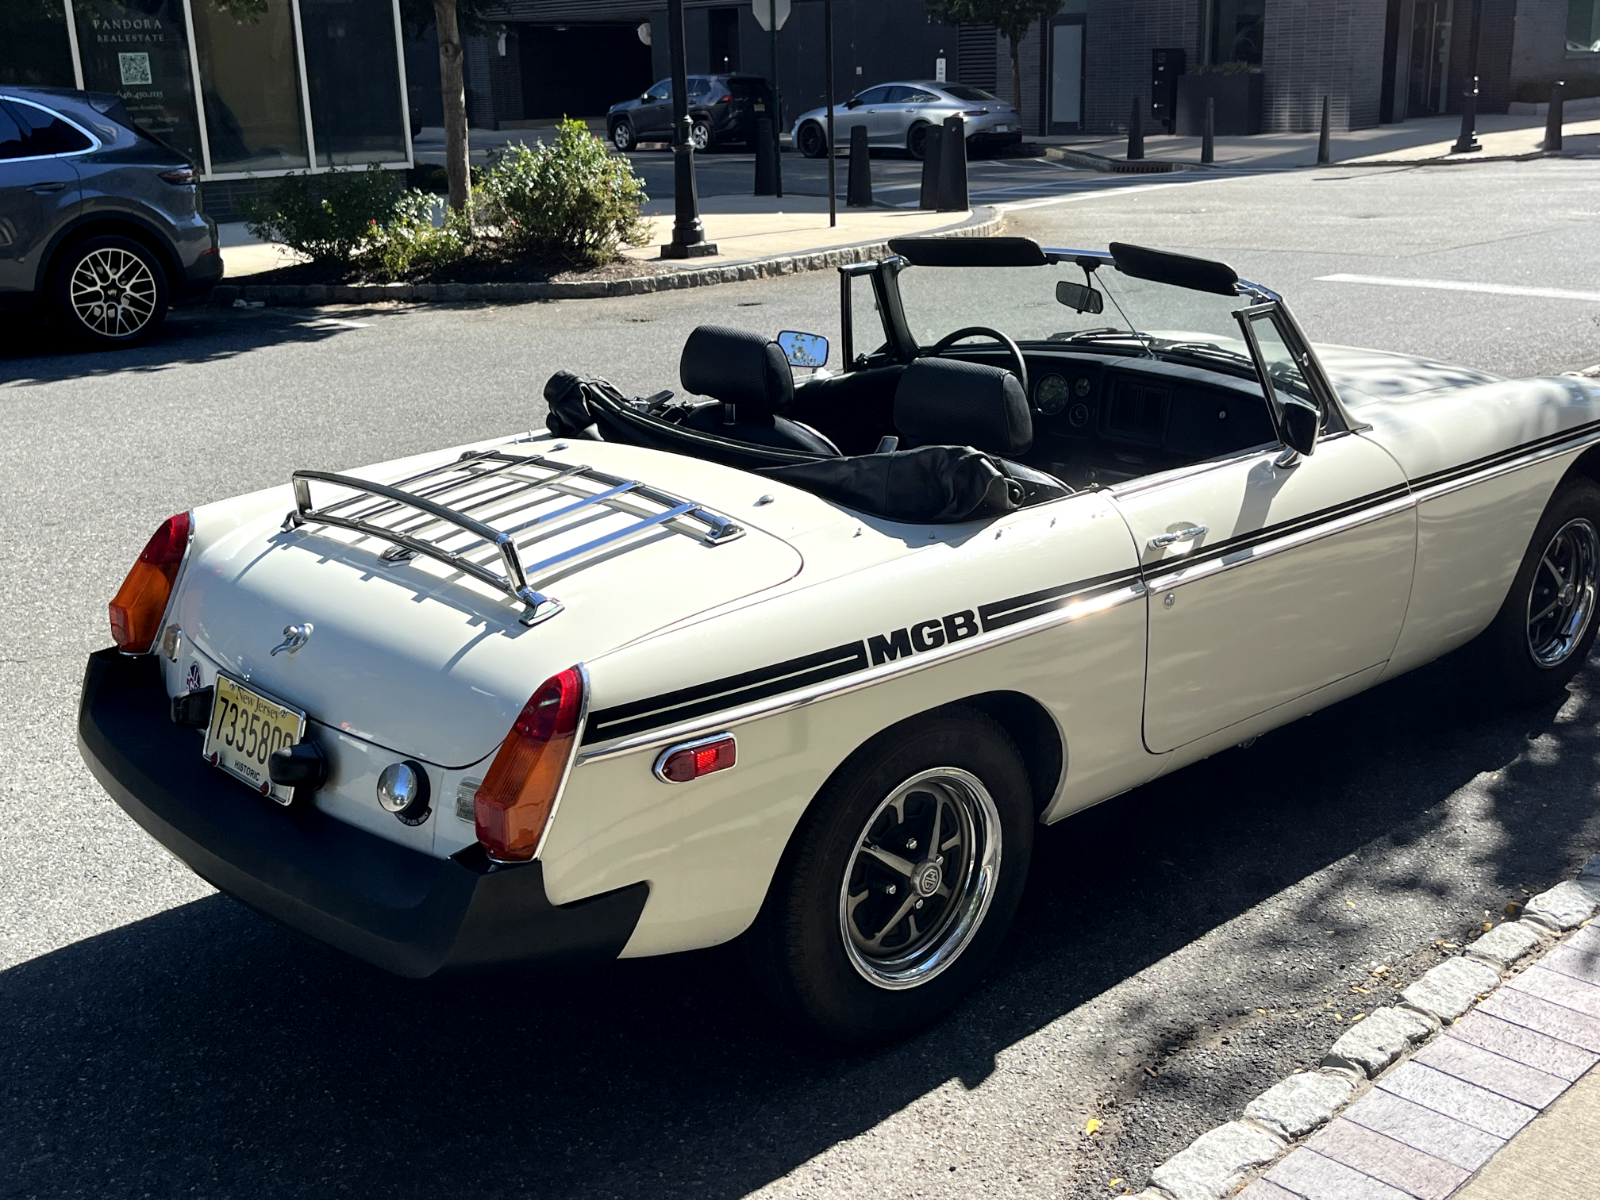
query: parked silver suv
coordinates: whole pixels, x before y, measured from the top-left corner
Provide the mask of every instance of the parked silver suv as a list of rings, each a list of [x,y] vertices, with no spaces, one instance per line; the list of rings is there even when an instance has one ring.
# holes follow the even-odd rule
[[[146,338],[160,326],[172,301],[207,291],[223,277],[215,223],[201,212],[196,172],[181,154],[136,127],[118,96],[60,89],[0,87],[0,308],[46,305],[51,318],[78,341],[103,347],[131,345]]]

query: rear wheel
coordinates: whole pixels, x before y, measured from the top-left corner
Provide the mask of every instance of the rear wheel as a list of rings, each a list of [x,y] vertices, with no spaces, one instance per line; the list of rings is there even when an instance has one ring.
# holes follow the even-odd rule
[[[1000,725],[976,711],[956,708],[937,714],[868,744],[821,792],[793,840],[745,944],[762,983],[779,1005],[839,1042],[860,1043],[901,1036],[935,1019],[969,992],[998,950],[1021,897],[1031,854],[1034,815],[1027,774],[1015,747]]]
[[[52,311],[57,322],[77,341],[100,348],[135,345],[149,337],[164,322],[169,296],[166,274],[155,254],[139,242],[117,235],[103,235],[85,240],[64,252],[56,268],[52,284]]]
[[[693,120],[690,130],[690,142],[695,152],[705,152],[711,148],[713,141],[713,133],[711,125],[707,119],[700,117]]]
[[[921,160],[925,158],[927,133],[930,125],[926,122],[917,122],[910,127],[907,137],[907,151],[916,159]]]
[[[635,131],[631,121],[626,118],[621,118],[612,127],[611,137],[614,145],[618,151],[627,152],[633,149],[636,143]]]
[[[1584,664],[1596,636],[1596,608],[1600,598],[1600,487],[1587,478],[1576,477],[1562,483],[1545,510],[1499,614],[1479,640],[1476,665],[1484,670],[1493,693],[1514,703],[1535,704],[1557,698]]]
[[[809,121],[801,126],[796,139],[798,148],[805,158],[817,158],[824,157],[826,153],[826,137],[821,125]]]

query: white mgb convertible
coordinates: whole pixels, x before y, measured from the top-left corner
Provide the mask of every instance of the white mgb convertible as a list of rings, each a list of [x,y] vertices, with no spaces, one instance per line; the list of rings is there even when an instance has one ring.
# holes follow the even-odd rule
[[[842,372],[829,375],[821,337],[697,328],[680,359],[681,392],[630,399],[602,380],[558,373],[546,388],[550,428],[343,473],[297,470],[288,485],[172,516],[150,540],[110,607],[114,647],[91,656],[80,709],[81,752],[110,795],[154,837],[218,889],[311,936],[402,975],[576,958],[658,955],[739,939],[775,1002],[844,1041],[893,1035],[931,1019],[967,991],[996,954],[1023,891],[1034,830],[1464,646],[1497,694],[1528,702],[1559,695],[1593,642],[1600,518],[1600,385],[1573,377],[1510,381],[1413,357],[1309,344],[1281,297],[1219,263],[1114,243],[1109,253],[1045,250],[1027,239],[899,240],[886,260],[842,269]]]

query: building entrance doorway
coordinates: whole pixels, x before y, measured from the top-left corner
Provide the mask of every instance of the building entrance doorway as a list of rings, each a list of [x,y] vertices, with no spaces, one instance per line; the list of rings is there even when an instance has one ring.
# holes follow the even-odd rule
[[[1446,113],[1449,106],[1449,59],[1454,0],[1416,0],[1413,12],[1408,104],[1408,116],[1435,115]]]
[[[1082,14],[1059,15],[1051,20],[1048,43],[1048,96],[1046,109],[1049,134],[1067,134],[1081,132],[1083,119],[1084,44],[1085,18]]]

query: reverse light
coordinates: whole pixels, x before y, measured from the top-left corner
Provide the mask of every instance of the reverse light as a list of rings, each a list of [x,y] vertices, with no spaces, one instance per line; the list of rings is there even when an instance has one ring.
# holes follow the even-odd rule
[[[549,678],[530,698],[506,736],[473,800],[476,837],[493,859],[501,861],[524,861],[532,858],[551,814],[572,754],[583,708],[585,680],[576,666]]]
[[[161,621],[170,599],[172,588],[188,546],[191,528],[191,514],[184,512],[168,518],[149,540],[110,604],[109,615],[112,637],[119,649],[128,654],[147,654],[161,629]]]
[[[654,772],[663,782],[676,783],[687,782],[736,765],[736,742],[732,734],[720,734],[707,738],[670,748],[663,752],[655,764]]]

